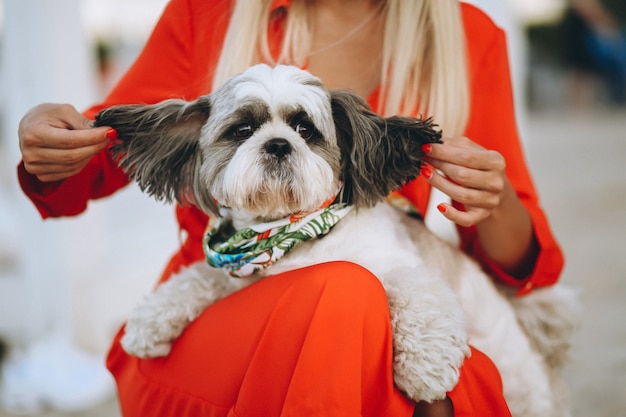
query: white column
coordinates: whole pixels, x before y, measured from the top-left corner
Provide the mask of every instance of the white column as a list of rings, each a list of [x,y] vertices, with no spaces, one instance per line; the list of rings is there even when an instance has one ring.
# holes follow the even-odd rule
[[[5,260],[0,265],[0,332],[25,343],[53,329],[69,330],[69,298],[67,270],[63,248],[63,225],[57,221],[42,222],[34,207],[19,190],[16,178],[15,169],[20,158],[17,131],[19,121],[29,108],[41,102],[68,102],[83,107],[93,99],[89,51],[80,27],[79,10],[80,0],[4,0],[0,77],[0,127],[0,250]]]
[[[42,102],[69,102],[80,108],[93,101],[89,49],[80,26],[80,0],[4,0],[0,77],[0,214],[0,270],[0,333],[20,348],[21,355],[11,355],[2,368],[3,383],[0,387],[0,407],[14,413],[38,413],[42,403],[62,411],[76,411],[86,409],[112,396],[114,388],[111,377],[103,366],[102,357],[87,356],[73,346],[69,265],[74,261],[65,236],[67,223],[59,220],[42,221],[36,210],[19,189],[15,171],[20,156],[17,133],[19,121],[29,108]]]

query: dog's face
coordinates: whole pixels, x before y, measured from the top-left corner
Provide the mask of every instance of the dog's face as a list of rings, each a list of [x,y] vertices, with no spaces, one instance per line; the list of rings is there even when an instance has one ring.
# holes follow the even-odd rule
[[[347,202],[359,207],[373,205],[390,192],[418,175],[423,158],[421,144],[440,141],[440,132],[434,130],[431,122],[403,117],[383,118],[371,112],[364,101],[350,91],[328,91],[319,79],[296,67],[257,65],[229,80],[214,92],[195,101],[170,100],[154,105],[115,106],[100,112],[94,125],[115,127],[119,141],[111,148],[120,164],[143,189],[157,198],[195,204],[212,215],[217,213],[217,204],[229,207],[241,218],[252,221],[277,219],[297,212],[315,210],[336,193],[341,180],[345,183],[344,196]]]
[[[269,220],[296,212],[315,210],[336,192],[340,175],[340,154],[332,116],[329,93],[317,78],[294,67],[282,66],[274,69],[261,64],[229,80],[211,96],[211,112],[201,132],[199,145],[203,157],[199,172],[201,184],[218,203],[253,217]]]

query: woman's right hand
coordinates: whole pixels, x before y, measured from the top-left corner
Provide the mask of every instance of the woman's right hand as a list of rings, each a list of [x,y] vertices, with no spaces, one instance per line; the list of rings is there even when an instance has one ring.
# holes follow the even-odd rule
[[[41,104],[31,109],[21,120],[18,129],[19,143],[25,170],[35,176],[41,181],[48,182],[63,180],[80,172],[92,157],[106,147],[110,139],[114,139],[115,131],[107,127],[91,128],[92,121],[81,114],[73,106],[66,104]]]

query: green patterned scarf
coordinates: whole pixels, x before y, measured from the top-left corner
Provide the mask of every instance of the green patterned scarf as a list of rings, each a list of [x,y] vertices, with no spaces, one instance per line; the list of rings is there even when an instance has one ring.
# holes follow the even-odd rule
[[[324,235],[346,215],[351,211],[352,207],[344,203],[333,203],[310,213],[296,213],[287,218],[271,222],[256,225],[236,231],[231,228],[232,233],[228,232],[230,224],[228,209],[223,208],[221,216],[210,219],[203,245],[208,264],[217,268],[224,268],[232,277],[245,277],[271,265],[300,243]]]

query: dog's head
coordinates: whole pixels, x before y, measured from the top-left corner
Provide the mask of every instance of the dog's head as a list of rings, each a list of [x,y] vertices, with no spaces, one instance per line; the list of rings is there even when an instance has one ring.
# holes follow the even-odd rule
[[[314,211],[335,194],[340,183],[344,182],[343,200],[359,208],[373,205],[389,193],[417,176],[423,161],[422,144],[440,141],[440,134],[429,121],[402,117],[383,118],[373,113],[361,98],[348,90],[328,91],[318,78],[297,67],[257,65],[225,82],[219,89],[194,101],[169,100],[153,105],[126,105],[109,107],[96,116],[95,126],[111,126],[117,130],[119,140],[111,149],[121,165],[143,190],[160,200],[194,204],[210,214],[217,214],[217,204],[229,207],[243,218],[267,221],[301,211]]]

